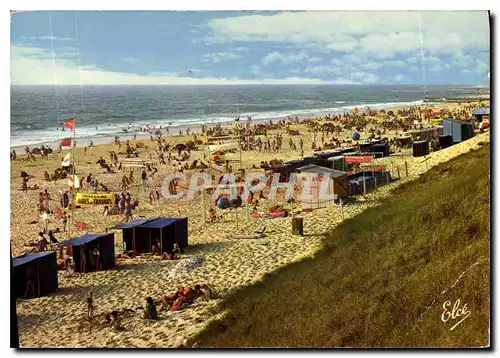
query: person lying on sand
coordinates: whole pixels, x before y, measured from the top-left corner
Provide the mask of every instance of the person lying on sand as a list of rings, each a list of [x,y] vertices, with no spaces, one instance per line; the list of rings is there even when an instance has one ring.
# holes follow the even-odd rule
[[[123,259],[133,258],[137,256],[137,252],[133,250],[128,250],[130,251],[126,251],[119,255],[119,258],[125,258]]]
[[[169,309],[171,311],[175,311],[180,310],[193,303],[200,297],[201,297],[205,294],[201,289],[201,287],[198,283],[194,288],[187,286],[189,287],[182,288],[178,290],[179,296]]]
[[[257,207],[256,205],[253,209],[253,210],[251,214],[252,217],[257,218],[263,217],[266,214],[263,212],[259,212]]]
[[[200,287],[200,289],[203,294],[199,297],[198,296],[197,301],[208,301],[216,298],[216,294],[214,289],[209,285],[205,283],[203,283],[199,285]]]

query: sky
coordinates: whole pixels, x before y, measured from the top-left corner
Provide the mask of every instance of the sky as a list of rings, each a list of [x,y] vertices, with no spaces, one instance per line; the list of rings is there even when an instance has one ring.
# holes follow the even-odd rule
[[[122,11],[38,11],[17,13],[11,17],[11,85],[141,85],[292,84],[460,84],[487,85],[490,62],[490,34],[488,13],[484,11],[283,11],[276,12],[236,11],[188,12],[162,11],[130,12]]]

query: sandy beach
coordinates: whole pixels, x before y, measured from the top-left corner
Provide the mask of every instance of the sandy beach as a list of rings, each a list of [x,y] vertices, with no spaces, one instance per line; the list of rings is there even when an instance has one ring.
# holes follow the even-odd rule
[[[399,179],[366,195],[366,200],[351,202],[342,208],[333,206],[299,214],[304,220],[304,236],[292,236],[291,217],[270,219],[250,217],[251,208],[242,207],[224,214],[224,220],[208,223],[204,222],[202,205],[199,195],[196,199],[164,200],[150,204],[147,199],[150,191],[159,189],[165,176],[173,170],[170,165],[157,165],[156,144],[147,138],[138,138],[148,149],[140,148],[140,158],[151,159],[159,172],[148,179],[148,186],[136,185],[127,190],[141,203],[134,217],[189,217],[189,248],[179,261],[162,261],[150,256],[142,256],[120,262],[115,270],[84,274],[59,271],[59,291],[48,296],[27,300],[17,299],[21,347],[64,347],[79,348],[102,347],[178,347],[186,339],[204,327],[209,320],[216,319],[216,308],[227,293],[240,287],[256,283],[264,276],[283,266],[315,254],[321,247],[323,236],[331,232],[341,222],[375,205],[396,187],[415,178],[432,167],[479,147],[482,142],[490,142],[490,132],[486,131],[469,140],[430,154],[426,162],[420,157],[415,159],[408,150],[375,160],[373,164],[386,166],[392,176]],[[61,159],[69,150],[58,153],[56,149],[46,160],[37,156],[35,161],[27,161],[19,150],[17,160],[11,162],[11,242],[13,257],[23,253],[29,241],[35,240],[41,227],[30,222],[39,220],[37,204],[39,193],[46,189],[52,196],[51,209],[59,208],[59,191],[67,187],[66,179],[48,183],[44,181],[44,171],[51,173],[60,166]],[[92,288],[97,316],[115,309],[134,308],[143,305],[146,297],[158,297],[176,290],[178,286],[194,285],[201,282],[208,283],[214,287],[219,297],[207,302],[198,302],[181,311],[160,313],[160,320],[153,322],[140,319],[139,311],[122,318],[124,331],[116,332],[109,327],[90,327],[86,317],[86,292]],[[118,145],[111,143],[103,143],[89,149],[85,155],[82,146],[75,149],[75,165],[79,177],[92,174],[112,191],[119,192],[120,179],[130,171],[126,169],[108,175],[96,162],[101,156],[109,162],[109,150],[118,151]],[[75,210],[75,219],[88,224],[84,231],[71,226],[71,237],[79,236],[87,232],[102,232],[124,220],[122,215],[103,216],[103,207],[85,207]],[[275,159],[288,160],[301,158],[300,150],[291,150],[288,146],[289,135],[283,130],[283,146],[279,153],[264,153],[256,151],[243,151],[242,168],[248,168],[261,162]],[[304,156],[312,155],[312,135],[304,124],[292,124],[291,128],[298,130],[300,135],[291,137],[296,143],[301,138],[304,143]],[[204,257],[203,265],[188,272],[178,270],[182,262],[194,257]],[[22,192],[20,174],[23,170],[35,177],[29,181],[29,186],[38,185],[39,189]],[[234,239],[232,235],[252,233],[266,226],[266,237],[258,239]],[[284,204],[280,197],[275,200],[260,200],[259,210],[264,211],[276,204]],[[186,135],[164,137],[172,145],[194,139]],[[121,253],[123,248],[121,231],[115,230],[115,253]],[[454,111],[463,108],[455,103],[429,106],[435,110],[445,108]],[[239,168],[239,152],[226,155],[235,170]],[[62,226],[62,222],[52,214],[49,219],[50,230]],[[192,151],[189,161],[203,158],[203,145],[196,151]],[[336,138],[351,139],[352,130],[345,130]],[[385,115],[379,112],[373,118],[374,122],[385,120]],[[206,217],[213,202],[206,200],[204,210]],[[385,135],[391,139],[396,133],[389,130]],[[65,234],[55,234],[58,240],[65,240]],[[367,139],[367,132],[361,132],[361,141]],[[82,192],[90,192],[86,182]]]

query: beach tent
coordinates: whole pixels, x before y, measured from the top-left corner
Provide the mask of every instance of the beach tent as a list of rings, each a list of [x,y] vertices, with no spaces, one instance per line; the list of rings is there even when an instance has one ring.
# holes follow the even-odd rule
[[[443,149],[447,148],[453,145],[453,139],[452,135],[440,135],[439,138],[440,148]]]
[[[344,156],[333,156],[335,157],[330,157],[327,159],[328,163],[327,167],[330,168],[341,171],[346,171],[347,166],[346,165],[345,161]]]
[[[477,118],[475,119],[479,122],[483,121],[483,117],[488,117],[489,119],[490,112],[490,108],[488,107],[480,107],[472,109],[472,115]]]
[[[413,141],[411,136],[399,136],[401,137],[397,137],[396,140],[397,141],[399,146],[402,147],[407,147],[411,146]]]
[[[139,219],[127,222],[121,223],[112,228],[114,229],[121,229],[124,243],[124,251],[131,251],[133,250],[138,252],[142,252],[145,248],[145,244],[143,240],[136,240],[136,235],[137,227],[148,222],[158,219],[156,216],[155,218],[143,219]],[[139,232],[140,235],[140,229]]]
[[[333,200],[324,199],[320,197],[320,193],[322,180],[326,177],[328,181],[327,194],[334,194],[336,199],[348,196],[348,174],[345,172],[310,164],[297,169],[296,171],[304,175],[298,175],[297,184],[300,191],[305,184],[305,181],[308,181],[311,189],[311,198],[301,200],[302,207],[314,209],[327,207],[329,204],[333,204]]]
[[[349,175],[348,180],[349,195],[358,195],[362,194],[366,191],[374,189],[378,186],[382,185],[392,180],[390,173],[384,169],[385,170],[366,170],[355,173]]]
[[[425,156],[429,154],[429,143],[427,140],[423,140],[421,141],[414,141],[413,144],[413,157],[418,157]]]
[[[188,245],[188,220],[187,216],[182,218],[159,218],[140,225],[137,229],[141,234],[140,238],[147,243],[146,249],[148,252],[152,252],[152,246],[156,244],[156,240],[158,239],[160,243],[160,249],[162,253],[167,252],[171,253],[173,249],[173,245],[177,244],[182,253]]]
[[[339,155],[354,155],[358,152],[357,151],[356,147],[344,147],[346,148],[341,148],[340,151]]]
[[[152,247],[156,245],[156,239],[160,239],[160,248],[161,252],[167,252],[172,249],[173,243],[177,243],[182,252],[188,245],[188,223],[187,218],[157,218],[141,219],[119,224],[112,229],[122,229],[125,246],[125,251],[133,250],[139,253],[152,252]]]
[[[62,242],[58,245],[72,245],[72,249],[74,265],[74,271],[84,273],[96,271],[95,265],[92,264],[91,252],[97,247],[99,251],[99,270],[108,270],[115,267],[114,237],[114,233],[88,233],[79,237],[71,238]]]
[[[55,251],[42,251],[44,252],[29,253],[13,258],[12,262],[14,273],[13,283],[15,296],[20,297],[24,297],[26,290],[27,279],[28,271],[33,271],[32,278],[34,284],[36,297],[40,297],[49,293],[54,292],[58,289],[57,262]]]
[[[443,121],[443,135],[452,135],[453,139],[453,143],[458,143],[471,138],[474,136],[473,124],[469,123],[465,123],[454,119],[448,118]]]
[[[314,154],[315,160],[312,164],[314,164],[325,167],[332,167],[328,163],[329,158],[335,157],[340,155],[340,151],[334,151],[330,152],[326,152],[318,153]]]
[[[371,152],[372,151],[372,147],[373,143],[369,142],[365,143],[360,143],[359,146],[360,152],[363,153]]]

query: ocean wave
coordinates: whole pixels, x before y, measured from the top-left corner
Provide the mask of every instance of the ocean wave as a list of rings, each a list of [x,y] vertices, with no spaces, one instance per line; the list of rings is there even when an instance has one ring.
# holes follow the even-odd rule
[[[177,134],[177,131],[189,126],[195,126],[227,123],[235,120],[235,115],[223,114],[207,116],[195,116],[188,118],[162,118],[134,121],[129,125],[130,117],[123,115],[116,115],[111,117],[127,119],[124,121],[102,125],[85,125],[76,127],[76,137],[77,145],[83,144],[79,141],[87,142],[94,138],[105,138],[138,134],[145,135],[139,128],[149,126],[158,129],[162,125],[162,132],[166,134],[166,127],[173,134]],[[421,105],[425,102],[421,100],[408,102],[360,103],[347,105],[345,101],[335,101],[334,104],[345,104],[341,106],[288,110],[239,113],[239,117],[244,120],[249,116],[255,121],[272,120],[298,116],[302,118],[308,116],[345,113],[356,107],[363,111],[366,107],[377,109],[405,106]],[[55,128],[39,129],[31,130],[24,128],[20,130],[11,127],[11,147],[31,146],[48,143],[56,143],[63,139],[71,136],[70,131],[62,131]]]

